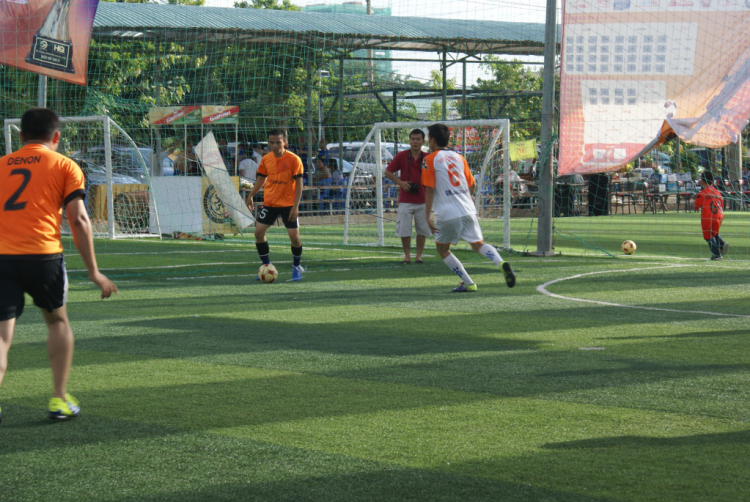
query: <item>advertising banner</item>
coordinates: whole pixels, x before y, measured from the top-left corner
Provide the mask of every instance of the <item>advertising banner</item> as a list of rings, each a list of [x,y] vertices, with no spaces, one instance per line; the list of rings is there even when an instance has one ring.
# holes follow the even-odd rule
[[[509,152],[511,161],[515,161],[525,159],[530,159],[537,158],[536,139],[526,140],[527,141],[511,142],[510,145]]]
[[[85,85],[87,81],[87,68],[89,48],[92,27],[99,0],[0,0],[0,64],[14,67],[80,85]]]
[[[739,132],[746,126],[750,115],[750,0],[563,0],[563,21],[560,114],[560,154],[558,175],[614,171],[675,134],[685,142],[709,148],[718,148],[737,141]]]
[[[201,125],[201,106],[175,106],[173,107],[156,107],[149,109],[149,123],[153,125]]]
[[[239,121],[239,106],[201,106],[201,120],[203,124],[237,124]]]

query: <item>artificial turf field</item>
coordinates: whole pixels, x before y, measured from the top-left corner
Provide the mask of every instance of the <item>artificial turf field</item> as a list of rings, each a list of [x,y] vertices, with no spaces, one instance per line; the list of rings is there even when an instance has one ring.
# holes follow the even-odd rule
[[[18,323],[7,375],[0,390],[0,500],[510,500],[727,501],[750,500],[750,347],[750,273],[746,221],[739,217],[726,227],[736,252],[723,262],[709,262],[693,217],[691,227],[656,218],[665,229],[638,236],[639,254],[615,259],[592,249],[545,259],[511,256],[519,284],[510,290],[495,267],[462,249],[457,253],[480,288],[476,294],[451,295],[456,281],[431,249],[424,265],[398,265],[398,249],[308,246],[309,271],[302,283],[289,283],[289,245],[275,235],[270,251],[282,274],[277,284],[265,285],[254,282],[257,256],[251,243],[99,241],[100,265],[122,290],[116,299],[102,301],[85,278],[77,255],[67,254],[71,281],[69,308],[77,343],[69,390],[82,402],[81,418],[54,424],[43,415],[52,388],[41,316],[30,307]],[[623,239],[607,230],[633,224],[625,238],[638,230],[635,221],[611,217],[570,239],[560,230],[558,248],[589,240],[605,251]],[[664,243],[665,232],[685,236],[686,245]],[[581,224],[557,219],[557,226]]]

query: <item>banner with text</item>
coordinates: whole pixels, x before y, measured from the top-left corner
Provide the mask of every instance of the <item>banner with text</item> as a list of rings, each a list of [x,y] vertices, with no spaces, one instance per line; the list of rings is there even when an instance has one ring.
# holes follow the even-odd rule
[[[173,107],[156,107],[149,109],[149,123],[153,125],[201,125],[201,106],[175,106]]]
[[[736,142],[750,115],[750,0],[563,0],[563,19],[560,116],[560,154],[558,174],[607,172],[617,169],[675,134],[688,143],[711,148],[717,148]]]
[[[515,142],[510,143],[509,153],[511,162],[524,159],[532,159],[537,158],[536,140],[534,139]]]
[[[0,64],[10,66],[80,85],[86,85],[89,47],[92,27],[99,0],[0,0]]]

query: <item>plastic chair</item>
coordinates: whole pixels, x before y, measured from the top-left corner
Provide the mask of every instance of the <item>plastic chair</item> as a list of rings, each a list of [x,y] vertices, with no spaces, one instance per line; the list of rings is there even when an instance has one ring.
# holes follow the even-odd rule
[[[341,188],[336,192],[336,198],[337,200],[336,205],[336,209],[342,211],[344,210],[344,206],[345,204],[348,187],[348,179],[341,179],[338,184]]]

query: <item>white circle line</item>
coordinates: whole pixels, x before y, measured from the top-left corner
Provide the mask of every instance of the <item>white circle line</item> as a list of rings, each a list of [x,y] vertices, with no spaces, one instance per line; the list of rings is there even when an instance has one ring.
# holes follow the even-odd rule
[[[614,273],[634,272],[638,271],[669,268],[687,267],[691,265],[669,265],[667,266],[638,268],[632,269],[614,270],[590,272],[552,280],[541,285],[537,286],[537,291],[547,296],[565,300],[596,304],[606,306],[668,312],[700,314],[724,317],[731,317],[750,318],[750,315],[733,314],[701,311],[691,311],[654,307],[641,306],[622,304],[592,300],[571,297],[555,294],[547,290],[547,287],[559,282],[570,280],[592,275]]]

